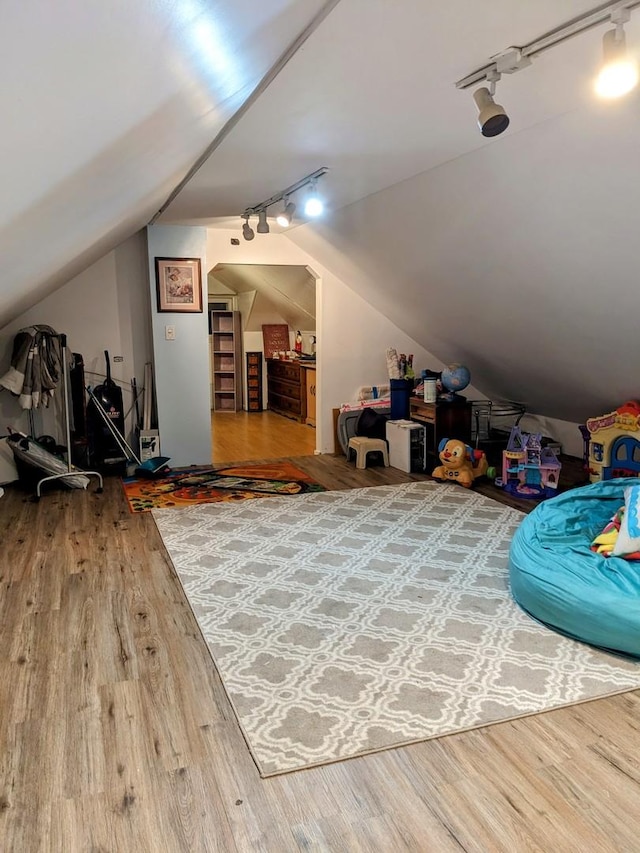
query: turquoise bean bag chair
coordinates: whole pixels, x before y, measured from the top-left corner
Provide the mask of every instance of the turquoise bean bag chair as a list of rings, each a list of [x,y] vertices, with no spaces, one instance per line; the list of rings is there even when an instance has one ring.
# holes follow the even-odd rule
[[[514,599],[529,614],[552,629],[595,646],[630,655],[640,657],[640,563],[613,556],[605,557],[590,550],[591,543],[619,508],[624,505],[624,488],[639,483],[637,478],[617,478],[570,490],[540,504],[523,520],[512,541],[509,559],[510,583]]]

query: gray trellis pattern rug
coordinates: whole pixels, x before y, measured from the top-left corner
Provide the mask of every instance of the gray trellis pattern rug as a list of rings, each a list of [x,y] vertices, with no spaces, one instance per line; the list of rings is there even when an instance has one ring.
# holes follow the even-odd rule
[[[232,504],[213,504],[152,512],[218,669],[260,773],[265,776],[321,764],[489,724],[639,687],[640,665],[562,637],[535,622],[517,607],[508,591],[507,561],[510,539],[522,517],[519,512],[459,486],[425,481]]]

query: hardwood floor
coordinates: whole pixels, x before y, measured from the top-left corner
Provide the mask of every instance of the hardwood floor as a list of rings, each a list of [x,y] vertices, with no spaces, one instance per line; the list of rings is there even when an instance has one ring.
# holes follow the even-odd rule
[[[263,459],[277,459],[287,456],[302,456],[313,455],[316,445],[316,431],[312,427],[267,410],[262,412],[212,412],[212,455],[214,464]]]
[[[151,851],[222,851],[231,853],[309,851],[342,851],[445,853],[449,851],[562,851],[639,851],[640,826],[640,691],[266,780],[259,777],[195,621],[149,514],[129,515],[118,480],[110,478],[103,493],[52,490],[37,505],[12,486],[0,500],[0,635],[3,653],[0,664],[0,849],[9,853],[37,851]],[[378,466],[359,472],[342,457],[307,456],[292,460],[329,488],[339,489],[421,478]]]

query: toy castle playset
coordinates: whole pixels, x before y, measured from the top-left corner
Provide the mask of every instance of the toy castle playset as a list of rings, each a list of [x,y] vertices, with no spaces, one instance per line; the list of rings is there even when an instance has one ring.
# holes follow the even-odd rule
[[[503,453],[502,478],[496,481],[496,485],[501,485],[504,490],[515,496],[523,498],[544,498],[554,496],[557,492],[561,464],[553,450],[548,447],[542,447],[541,434],[523,432],[518,426],[514,426],[511,431],[507,446]]]

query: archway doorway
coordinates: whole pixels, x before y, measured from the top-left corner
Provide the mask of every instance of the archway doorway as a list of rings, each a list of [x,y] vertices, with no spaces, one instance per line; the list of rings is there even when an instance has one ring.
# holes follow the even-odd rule
[[[240,264],[219,263],[209,273],[207,279],[208,301],[212,311],[234,312],[239,331],[240,346],[236,347],[235,374],[232,378],[221,370],[223,354],[216,351],[216,336],[210,322],[210,379],[212,439],[212,460],[214,464],[275,459],[284,457],[314,455],[316,447],[315,425],[313,419],[305,417],[308,412],[292,413],[290,417],[269,408],[269,385],[262,330],[263,325],[286,325],[289,336],[289,351],[293,352],[296,333],[300,330],[303,358],[294,365],[302,364],[300,394],[307,394],[310,371],[316,366],[312,357],[316,330],[316,280],[307,267],[302,265]],[[222,382],[237,389],[237,396],[232,406],[228,402],[230,395],[215,392]],[[259,372],[259,392],[260,408],[256,407],[255,371]],[[250,370],[253,376],[248,379],[247,354],[251,354]],[[227,358],[223,361],[227,366],[231,360]]]

